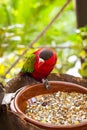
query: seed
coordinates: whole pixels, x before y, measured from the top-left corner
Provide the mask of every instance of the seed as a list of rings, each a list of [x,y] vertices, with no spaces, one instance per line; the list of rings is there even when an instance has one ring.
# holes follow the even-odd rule
[[[33,119],[43,123],[48,123],[56,125],[64,125],[79,124],[80,122],[87,121],[87,94],[78,93],[74,92],[70,92],[72,93],[58,91],[58,92],[51,94],[46,94],[38,96],[34,98],[32,98],[33,100],[33,103],[29,102],[30,101],[32,101],[30,98],[28,101],[27,105],[28,104],[26,108],[25,113],[29,118],[33,118]]]
[[[74,124],[79,124],[80,122],[79,121],[75,121]]]
[[[43,101],[42,106],[46,106],[47,104],[47,102],[44,102]]]

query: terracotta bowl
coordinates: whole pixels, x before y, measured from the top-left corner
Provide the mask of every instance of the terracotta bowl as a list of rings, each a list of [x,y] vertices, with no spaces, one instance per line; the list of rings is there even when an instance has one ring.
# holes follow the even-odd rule
[[[65,82],[55,81],[51,81],[50,83],[49,81],[50,87],[51,88],[47,90],[43,85],[42,83],[37,84],[30,86],[25,86],[24,89],[21,90],[16,96],[14,100],[14,105],[16,112],[21,113],[24,119],[30,123],[34,124],[35,125],[40,127],[41,128],[48,130],[87,130],[87,121],[82,122],[82,123],[71,125],[63,125],[57,126],[59,125],[54,125],[42,123],[27,117],[24,113],[26,106],[26,101],[31,98],[39,95],[52,93],[60,91],[67,92],[72,92],[74,91],[80,93],[78,92],[82,93],[86,93],[87,95],[87,88],[82,87],[82,86],[71,83]]]

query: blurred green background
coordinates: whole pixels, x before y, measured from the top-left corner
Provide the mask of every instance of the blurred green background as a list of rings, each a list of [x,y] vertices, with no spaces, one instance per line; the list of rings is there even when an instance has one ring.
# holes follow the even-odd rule
[[[6,75],[5,75],[5,73],[11,66],[14,62],[28,46],[30,42],[34,40],[34,39],[47,25],[54,17],[64,4],[67,0],[60,0],[62,1],[56,0],[0,0],[0,74],[0,81],[4,80],[4,79],[1,78],[2,76],[6,76],[4,81],[6,81],[15,76],[20,70],[22,66],[24,57],[18,62],[16,66],[14,66],[10,72]],[[58,61],[55,68],[52,72],[59,73],[68,73],[75,76],[81,76],[85,78],[87,77],[87,44],[86,40],[82,40],[83,35],[85,35],[87,28],[85,27],[78,30],[77,31],[76,24],[76,15],[73,1],[71,1],[60,16],[53,24],[45,34],[45,35],[40,38],[38,42],[36,42],[26,55],[30,53],[39,47],[44,46],[48,46],[53,47],[56,51],[58,55]]]

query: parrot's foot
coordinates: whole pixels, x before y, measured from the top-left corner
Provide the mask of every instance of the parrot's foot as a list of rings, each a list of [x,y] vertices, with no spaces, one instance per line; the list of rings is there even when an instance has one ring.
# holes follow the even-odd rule
[[[42,82],[47,90],[48,89],[50,88],[50,84],[49,84],[47,79],[42,79]]]

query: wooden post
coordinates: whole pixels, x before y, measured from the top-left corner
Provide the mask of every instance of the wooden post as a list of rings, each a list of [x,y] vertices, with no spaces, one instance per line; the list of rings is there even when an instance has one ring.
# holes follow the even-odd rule
[[[87,0],[75,0],[76,11],[77,21],[77,26],[78,28],[82,27],[87,26]]]

